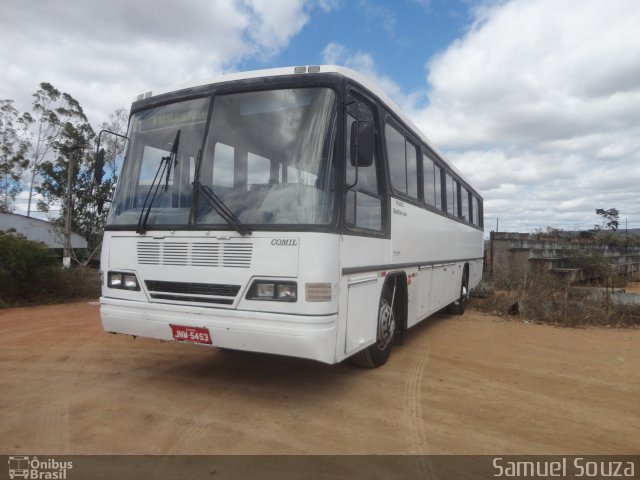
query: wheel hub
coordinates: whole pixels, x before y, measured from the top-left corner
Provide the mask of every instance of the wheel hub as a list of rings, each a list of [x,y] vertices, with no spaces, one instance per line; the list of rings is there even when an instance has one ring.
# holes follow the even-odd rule
[[[378,326],[377,345],[380,350],[386,349],[393,337],[396,325],[395,320],[391,306],[386,299],[382,299],[379,313]]]

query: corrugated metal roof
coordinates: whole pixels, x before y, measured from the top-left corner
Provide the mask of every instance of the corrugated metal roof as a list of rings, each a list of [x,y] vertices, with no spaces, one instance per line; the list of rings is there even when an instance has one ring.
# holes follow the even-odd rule
[[[47,221],[12,213],[0,213],[0,230],[14,229],[18,233],[22,234],[30,240],[43,242],[50,248],[64,248],[64,241],[61,232],[57,233],[53,225]],[[87,244],[85,238],[76,233],[72,233],[71,238],[71,244],[73,249],[87,249]]]

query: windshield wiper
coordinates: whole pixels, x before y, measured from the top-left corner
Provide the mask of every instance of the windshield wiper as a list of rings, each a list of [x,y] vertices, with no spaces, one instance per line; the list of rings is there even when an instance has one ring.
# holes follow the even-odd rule
[[[232,212],[218,195],[208,186],[200,184],[200,177],[203,160],[203,153],[201,148],[197,156],[193,183],[194,189],[194,193],[192,197],[192,202],[190,218],[190,224],[192,225],[196,223],[197,212],[198,208],[198,193],[202,193],[204,197],[214,210],[229,224],[239,233],[243,236],[252,234],[252,230],[242,223],[236,215]]]
[[[209,186],[203,185],[197,180],[193,182],[196,196],[199,191],[201,192],[206,200],[225,221],[234,227],[235,230],[243,236],[252,234],[251,229],[242,223],[239,219],[215,193]]]
[[[166,175],[165,187],[163,193],[168,190],[171,168],[177,164],[177,152],[179,147],[180,135],[181,130],[178,130],[172,145],[171,150],[169,155],[161,158],[161,160],[142,207],[141,214],[139,218],[136,233],[140,234],[144,234],[146,230],[146,226],[150,212],[157,194],[162,182],[162,178]],[[151,195],[151,200],[148,200]]]

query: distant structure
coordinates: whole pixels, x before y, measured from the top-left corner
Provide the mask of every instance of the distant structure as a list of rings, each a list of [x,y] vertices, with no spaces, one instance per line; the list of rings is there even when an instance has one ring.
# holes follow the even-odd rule
[[[497,288],[511,288],[522,286],[528,277],[534,274],[547,273],[557,275],[574,284],[587,283],[600,280],[603,276],[636,275],[640,272],[640,244],[607,245],[575,237],[568,237],[506,232],[491,232],[486,251],[487,266],[485,273]]]
[[[14,229],[18,233],[23,235],[30,240],[44,242],[50,249],[57,250],[62,250],[64,247],[64,240],[61,234],[57,233],[51,223],[47,221],[12,213],[0,213],[0,230],[6,231],[10,229]],[[87,244],[86,239],[80,235],[72,232],[71,237],[71,244],[73,249],[87,249]]]

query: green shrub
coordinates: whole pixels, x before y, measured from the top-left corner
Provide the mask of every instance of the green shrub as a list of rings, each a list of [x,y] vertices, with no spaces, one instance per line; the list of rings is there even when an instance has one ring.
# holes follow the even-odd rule
[[[14,231],[0,231],[0,307],[6,306],[56,302],[81,297],[99,297],[99,284],[97,272],[88,268],[78,267],[64,270],[60,268],[59,260],[44,243],[30,240]]]
[[[44,243],[29,240],[22,235],[11,231],[5,232],[0,230],[0,291],[5,303],[12,299],[27,298],[42,288],[47,288],[47,284],[54,274],[56,259]]]
[[[98,271],[95,269],[78,265],[68,269],[60,269],[58,272],[59,283],[58,296],[60,300],[64,300],[78,298],[96,298],[100,296],[101,290],[101,286]]]

